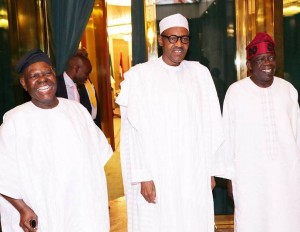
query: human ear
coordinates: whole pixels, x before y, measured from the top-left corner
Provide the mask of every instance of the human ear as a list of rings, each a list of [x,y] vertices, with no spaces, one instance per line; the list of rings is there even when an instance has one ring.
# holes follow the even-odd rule
[[[25,91],[27,91],[27,86],[23,75],[20,79],[20,82]]]
[[[158,42],[161,47],[163,46],[163,42],[162,37],[160,34],[158,37]]]
[[[250,70],[252,70],[252,65],[250,61],[248,59],[246,63],[248,70],[252,71]]]

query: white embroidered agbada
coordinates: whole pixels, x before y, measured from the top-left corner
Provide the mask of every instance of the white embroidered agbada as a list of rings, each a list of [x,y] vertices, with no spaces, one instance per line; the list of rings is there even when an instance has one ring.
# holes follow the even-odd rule
[[[225,136],[225,143],[228,166],[227,178],[232,179],[235,205],[235,231],[240,232],[292,232],[300,230],[300,165],[299,134],[300,124],[298,100],[298,93],[292,85],[283,79],[275,77],[273,84],[267,88],[260,88],[248,77],[231,85],[227,92],[223,108]]]
[[[85,231],[92,232],[109,232],[109,218],[106,179],[103,167],[112,154],[111,148],[103,134],[92,120],[87,110],[79,103],[65,99],[59,97],[59,105],[52,109],[43,109],[36,107],[31,101],[15,108],[5,114],[3,123],[0,128],[0,193],[16,199],[23,199],[26,204],[33,209],[38,216],[38,232],[81,232]],[[0,196],[0,205],[2,232],[14,232],[23,231],[19,225],[20,216],[17,210],[7,201]]]
[[[164,232],[168,231],[177,232],[189,231],[208,232],[214,231],[213,201],[211,187],[211,176],[222,173],[222,162],[215,156],[216,152],[223,140],[223,133],[221,125],[221,115],[216,91],[209,70],[197,62],[184,61],[178,66],[169,66],[163,62],[161,57],[143,64],[136,65],[125,74],[125,79],[122,83],[121,92],[116,101],[121,107],[122,122],[121,127],[121,159],[128,215],[128,232]],[[153,180],[156,188],[156,204],[148,204],[140,193],[140,182]]]

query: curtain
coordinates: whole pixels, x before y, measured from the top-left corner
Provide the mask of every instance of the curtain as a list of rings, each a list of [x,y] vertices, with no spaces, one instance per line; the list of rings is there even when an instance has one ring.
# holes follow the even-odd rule
[[[60,75],[66,68],[67,63],[70,56],[76,53],[78,47],[84,31],[94,6],[94,0],[46,0],[48,1],[47,5],[49,14],[48,14],[50,26],[51,34],[51,44],[53,52],[53,59],[55,63],[56,71],[57,75]]]
[[[146,43],[145,30],[145,26],[144,1],[140,0],[131,0],[131,12],[135,12],[130,16],[132,16],[131,20],[132,24],[132,45],[133,43],[132,50],[132,66],[136,65],[137,64],[142,63],[147,61],[147,52]],[[134,46],[137,45],[139,46]]]

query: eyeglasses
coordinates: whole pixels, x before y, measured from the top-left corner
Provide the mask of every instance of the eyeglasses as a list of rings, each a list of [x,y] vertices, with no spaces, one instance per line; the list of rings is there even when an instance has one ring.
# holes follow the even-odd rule
[[[188,44],[190,41],[190,36],[186,35],[181,36],[173,35],[168,36],[166,35],[161,34],[162,37],[167,38],[170,43],[172,44],[176,44],[179,38],[181,42],[181,43],[186,44]]]
[[[254,62],[259,65],[268,61],[270,62],[274,62],[276,60],[276,56],[272,55],[268,56],[266,56],[260,57],[256,59],[254,59]]]

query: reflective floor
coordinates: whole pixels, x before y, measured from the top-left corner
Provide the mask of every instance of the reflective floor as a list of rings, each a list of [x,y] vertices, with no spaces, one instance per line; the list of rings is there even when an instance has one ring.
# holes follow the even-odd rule
[[[126,206],[125,198],[121,196],[121,198],[116,199],[109,202],[110,210],[110,214],[111,232],[126,232],[127,223]],[[218,215],[216,217],[215,215],[216,230],[214,231],[219,232],[233,232],[233,215]]]
[[[127,230],[127,222],[126,205],[125,198],[123,197],[116,199],[109,202],[110,212],[110,216],[111,232],[126,232]]]

